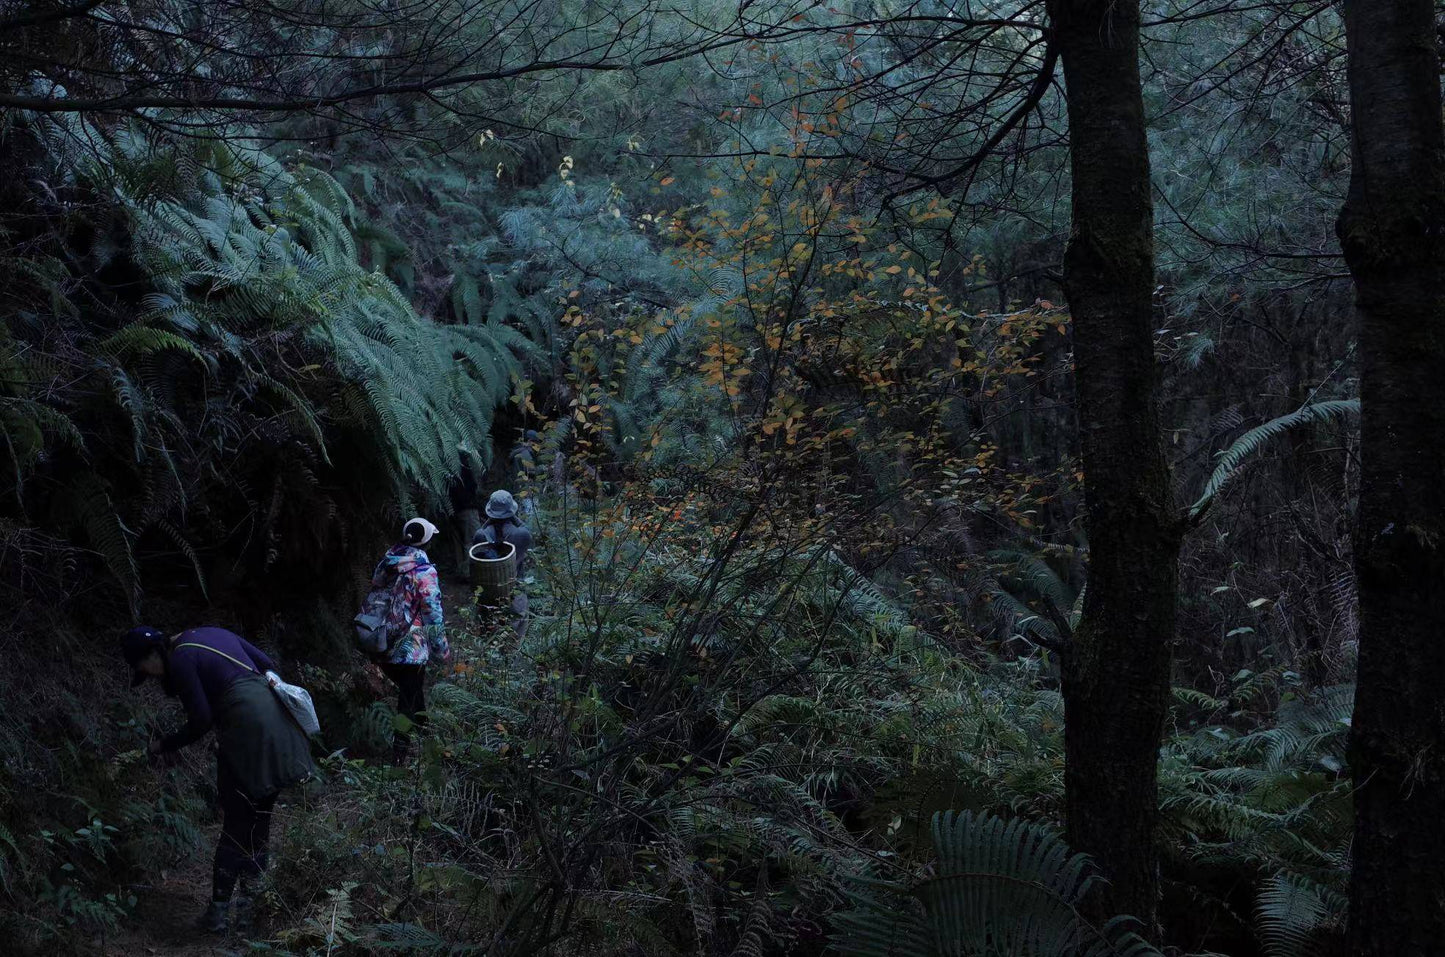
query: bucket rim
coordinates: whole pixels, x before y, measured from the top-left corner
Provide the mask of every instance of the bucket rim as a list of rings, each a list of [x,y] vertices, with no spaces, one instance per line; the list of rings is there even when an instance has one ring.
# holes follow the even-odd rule
[[[507,546],[509,552],[498,558],[479,558],[475,553],[478,548],[487,547],[495,547],[497,543],[487,542],[479,542],[470,546],[468,552],[469,560],[482,564],[502,563],[514,558],[516,551],[515,543],[507,542],[500,543]]]

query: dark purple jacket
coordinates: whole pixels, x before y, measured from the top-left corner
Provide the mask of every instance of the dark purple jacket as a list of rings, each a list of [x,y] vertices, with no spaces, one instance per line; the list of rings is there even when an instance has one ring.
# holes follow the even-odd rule
[[[188,722],[183,728],[163,738],[161,745],[163,751],[172,751],[187,746],[205,735],[211,728],[215,706],[226,689],[239,678],[255,673],[206,648],[214,649],[253,667],[257,672],[280,671],[274,661],[240,636],[221,628],[208,626],[187,630],[167,643],[166,668],[164,683],[167,693],[179,697],[186,711]],[[177,647],[186,644],[199,644],[207,648]]]

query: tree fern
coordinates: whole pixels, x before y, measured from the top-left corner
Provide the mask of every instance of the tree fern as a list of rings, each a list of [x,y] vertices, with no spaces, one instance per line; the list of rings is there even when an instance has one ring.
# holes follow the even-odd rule
[[[38,303],[46,283],[62,293],[53,328],[7,319],[0,340],[0,469],[29,522],[59,511],[75,545],[97,555],[135,607],[148,542],[186,558],[203,590],[208,586],[201,556],[239,544],[257,559],[235,567],[263,571],[307,552],[321,553],[347,539],[347,523],[374,527],[400,511],[440,505],[464,458],[484,468],[490,462],[492,417],[526,375],[537,349],[519,329],[499,321],[447,327],[425,319],[388,276],[359,264],[361,215],[339,182],[319,170],[287,166],[241,139],[169,141],[126,127],[102,134],[70,119],[40,117],[35,126],[53,134],[54,161],[106,202],[92,204],[96,236],[122,236],[139,313],[96,275],[71,276],[59,255],[28,270],[36,287],[15,294]],[[51,469],[43,496],[21,495],[41,467]],[[87,310],[65,307],[63,292],[82,283]],[[367,235],[393,259],[403,255],[389,238],[374,230]],[[65,254],[79,262],[117,254],[86,248]],[[89,139],[89,152],[61,153],[78,135]],[[141,494],[109,497],[108,488],[140,488]],[[232,530],[249,525],[264,534],[232,537]],[[281,478],[292,484],[283,497],[275,493]]]
[[[356,212],[336,180],[309,169],[293,178],[265,155],[253,152],[246,160],[278,201],[266,206],[229,201],[224,194],[207,197],[197,208],[166,203],[138,211],[147,245],[180,268],[167,277],[166,298],[152,301],[175,314],[187,300],[186,315],[202,314],[204,327],[243,328],[265,315],[271,327],[298,328],[331,351],[343,374],[355,378],[368,398],[370,416],[389,438],[394,464],[404,481],[432,496],[441,496],[449,477],[458,470],[460,451],[488,452],[491,412],[505,397],[512,372],[518,370],[529,345],[504,327],[454,330],[422,320],[390,280],[360,268],[348,222]],[[268,376],[257,380],[283,399],[325,457],[319,417],[294,387]],[[471,376],[458,380],[458,356],[465,357]],[[189,291],[199,283],[208,289],[204,300],[196,300]],[[184,251],[188,234],[203,242]],[[298,244],[284,222],[298,230]]]
[[[729,957],[765,957],[765,946],[771,935],[772,911],[767,901],[766,884],[759,889],[754,905],[745,917],[742,931],[736,944],[730,952]]]

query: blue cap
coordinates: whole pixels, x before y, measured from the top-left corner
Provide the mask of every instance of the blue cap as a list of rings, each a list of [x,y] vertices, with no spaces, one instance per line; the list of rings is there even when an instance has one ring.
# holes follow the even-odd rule
[[[124,658],[133,670],[131,686],[135,687],[143,683],[149,676],[138,668],[139,664],[153,652],[162,648],[166,637],[163,631],[149,626],[139,626],[128,631],[122,638],[122,650]]]

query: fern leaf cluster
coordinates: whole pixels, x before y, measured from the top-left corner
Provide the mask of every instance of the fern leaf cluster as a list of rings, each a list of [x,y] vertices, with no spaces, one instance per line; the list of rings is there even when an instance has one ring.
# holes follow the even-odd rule
[[[318,168],[290,167],[241,140],[159,141],[126,127],[105,135],[76,120],[35,119],[30,130],[74,191],[87,191],[105,234],[123,236],[124,252],[100,243],[63,252],[59,233],[50,259],[3,262],[11,274],[29,278],[9,294],[35,307],[50,299],[51,324],[26,323],[20,310],[0,330],[0,452],[20,521],[64,526],[75,546],[99,556],[135,613],[144,597],[148,566],[170,567],[207,589],[217,560],[248,542],[243,568],[263,573],[312,549],[333,550],[357,538],[344,526],[391,525],[402,512],[443,507],[449,486],[464,467],[485,467],[492,457],[492,420],[538,352],[523,332],[501,320],[447,326],[421,316],[393,280],[361,265],[365,224],[342,184]],[[111,270],[72,275],[66,259],[84,265],[87,257],[103,257]],[[44,475],[45,495],[27,494]],[[124,285],[106,278],[123,271]]]

